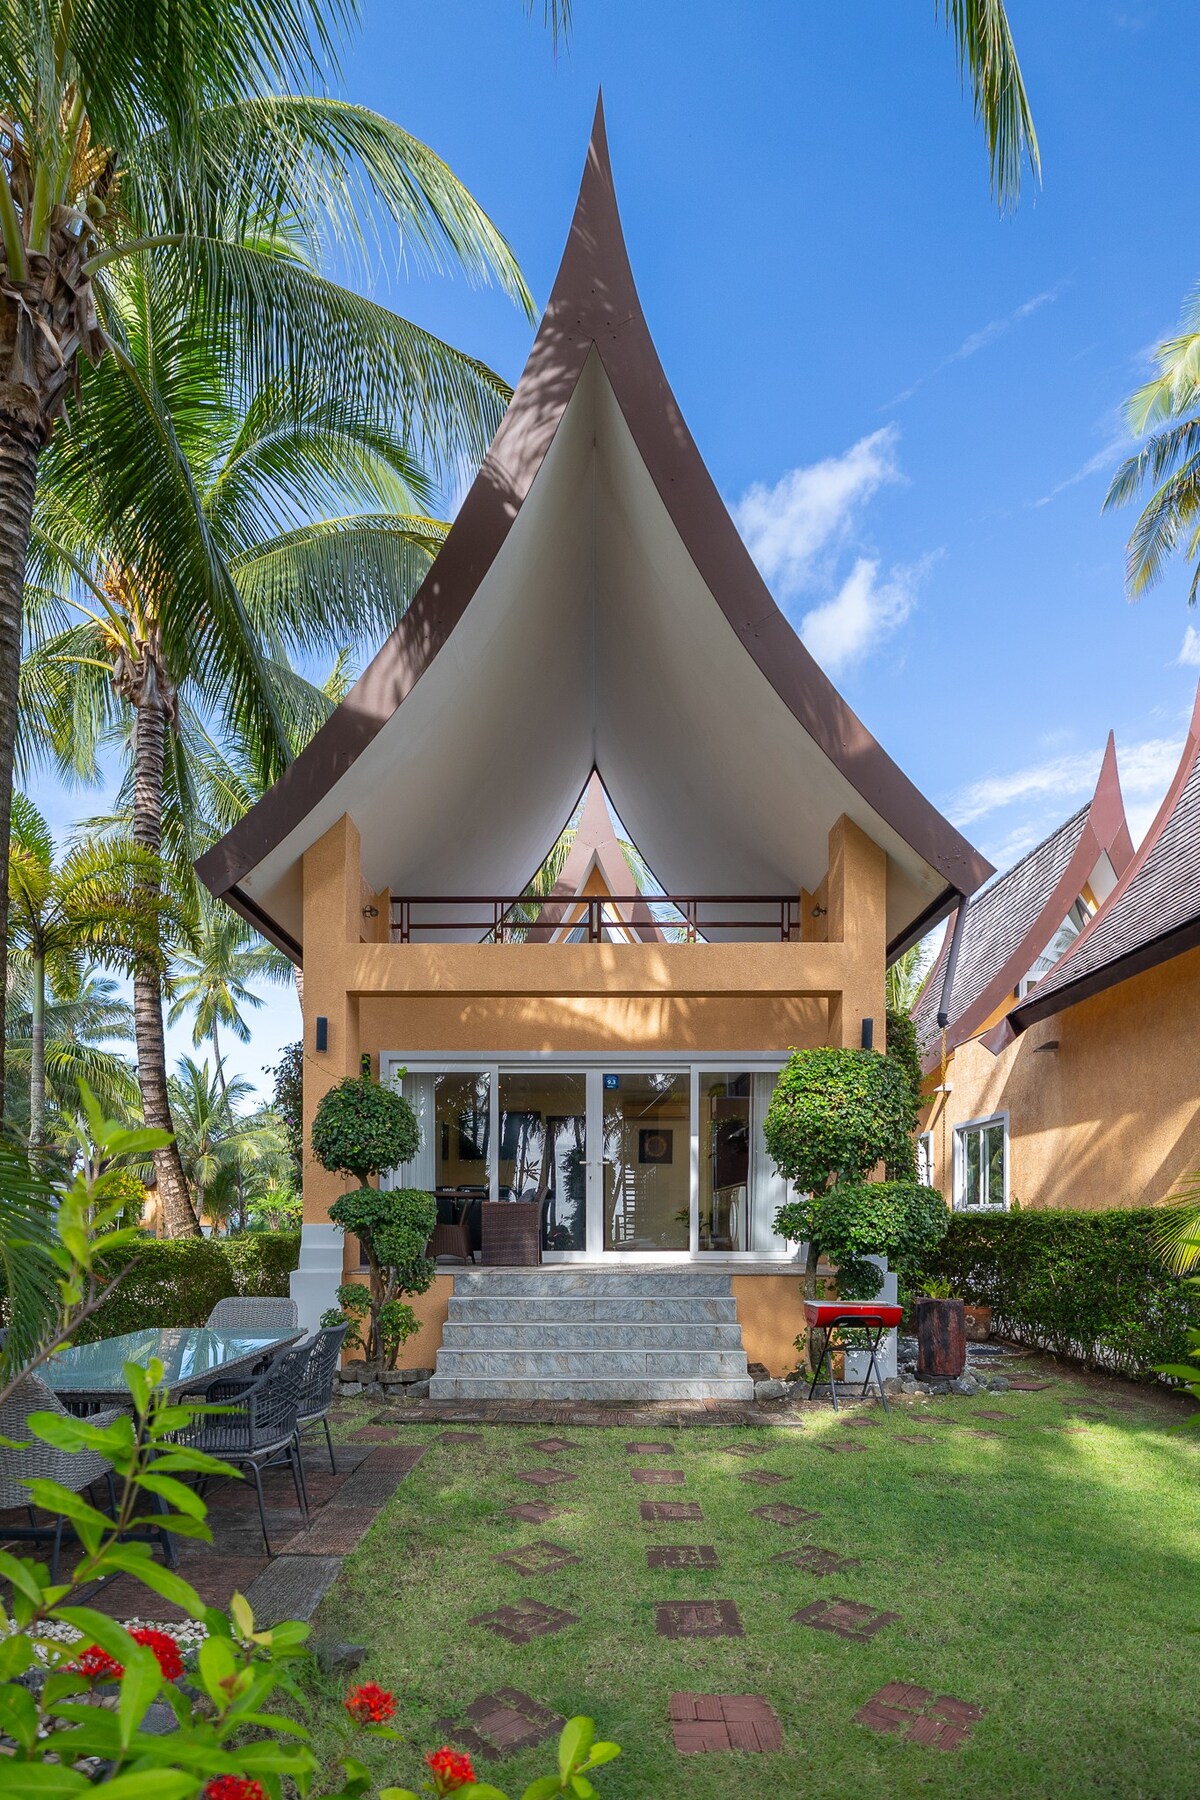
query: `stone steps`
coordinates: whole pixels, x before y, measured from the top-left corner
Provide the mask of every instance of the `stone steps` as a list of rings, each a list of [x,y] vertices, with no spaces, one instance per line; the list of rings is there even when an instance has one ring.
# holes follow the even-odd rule
[[[687,1266],[670,1269],[552,1267],[454,1271],[454,1290],[429,1395],[434,1400],[482,1399],[587,1400],[627,1404],[653,1400],[748,1400],[754,1396],[729,1276]]]

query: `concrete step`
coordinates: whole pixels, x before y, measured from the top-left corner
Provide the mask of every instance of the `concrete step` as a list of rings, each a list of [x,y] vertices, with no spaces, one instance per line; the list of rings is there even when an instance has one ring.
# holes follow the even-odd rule
[[[570,1401],[630,1404],[652,1401],[685,1401],[720,1400],[739,1403],[753,1399],[753,1383],[748,1377],[735,1379],[629,1378],[594,1379],[462,1377],[435,1375],[430,1386],[430,1399],[437,1401],[481,1399]]]
[[[591,1350],[695,1350],[718,1349],[742,1350],[742,1336],[736,1320],[722,1323],[638,1322],[544,1321],[461,1321],[453,1317],[444,1328],[443,1345],[448,1349],[510,1350],[514,1349]]]
[[[456,1288],[449,1301],[449,1321],[464,1324],[670,1323],[704,1325],[737,1324],[736,1304],[731,1294],[707,1296],[656,1295],[639,1297],[617,1292],[590,1298],[571,1293],[523,1296],[482,1293],[459,1294]]]
[[[528,1298],[567,1295],[587,1297],[620,1295],[632,1297],[717,1297],[730,1294],[730,1275],[685,1264],[673,1269],[622,1266],[611,1269],[578,1268],[565,1264],[523,1268],[470,1268],[454,1270],[456,1295],[462,1297],[475,1294]]]
[[[642,1350],[548,1349],[502,1350],[443,1348],[438,1352],[437,1375],[461,1378],[470,1376],[533,1379],[543,1376],[554,1379],[639,1379],[661,1375],[673,1379],[714,1377],[729,1379],[746,1376],[747,1362],[744,1350],[693,1349],[689,1350]]]

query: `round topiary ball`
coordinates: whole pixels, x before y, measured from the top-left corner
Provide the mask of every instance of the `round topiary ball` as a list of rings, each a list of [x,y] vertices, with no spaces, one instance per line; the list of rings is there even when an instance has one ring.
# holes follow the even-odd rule
[[[348,1173],[364,1185],[369,1177],[412,1161],[420,1146],[420,1126],[412,1105],[403,1096],[369,1077],[346,1078],[322,1097],[315,1115],[312,1132],[312,1150],[323,1167],[334,1173]]]
[[[912,1116],[911,1090],[904,1070],[892,1059],[871,1050],[823,1047],[794,1052],[778,1079],[764,1121],[765,1145],[780,1171],[800,1193],[819,1194],[835,1180],[861,1180],[878,1162],[902,1164],[909,1151]]]

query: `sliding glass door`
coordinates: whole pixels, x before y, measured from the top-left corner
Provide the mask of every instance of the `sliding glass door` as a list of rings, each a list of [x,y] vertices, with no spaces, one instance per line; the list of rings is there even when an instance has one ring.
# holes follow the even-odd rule
[[[606,1251],[689,1251],[691,1239],[690,1203],[691,1185],[690,1078],[687,1071],[659,1072],[627,1071],[603,1072],[602,1105],[603,1135],[603,1246]]]

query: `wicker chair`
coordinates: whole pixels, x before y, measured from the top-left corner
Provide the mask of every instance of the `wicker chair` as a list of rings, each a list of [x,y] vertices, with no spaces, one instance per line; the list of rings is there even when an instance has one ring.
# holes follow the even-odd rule
[[[344,1323],[341,1327],[323,1328],[299,1348],[309,1347],[310,1352],[301,1389],[298,1432],[319,1422],[323,1427],[332,1471],[336,1473],[336,1462],[327,1416],[333,1399],[334,1384],[344,1340],[350,1325]]]
[[[207,1328],[226,1332],[241,1331],[248,1333],[295,1330],[298,1324],[298,1310],[295,1300],[279,1297],[252,1297],[234,1296],[220,1300],[212,1310],[206,1322]]]
[[[300,1509],[307,1522],[308,1506],[297,1436],[301,1393],[311,1348],[305,1343],[277,1356],[262,1375],[225,1402],[231,1410],[198,1419],[184,1434],[187,1444],[250,1471],[254,1480],[264,1543],[268,1556],[273,1555],[268,1535],[261,1469],[289,1465]]]
[[[30,1521],[27,1527],[0,1525],[0,1537],[28,1539],[51,1543],[50,1581],[56,1583],[65,1521],[60,1513],[52,1525],[38,1526],[25,1482],[34,1479],[49,1479],[78,1494],[99,1480],[111,1483],[111,1464],[96,1451],[85,1450],[73,1452],[57,1449],[30,1435],[26,1422],[29,1414],[42,1411],[66,1415],[67,1409],[45,1382],[32,1372],[23,1376],[0,1408],[0,1437],[15,1441],[21,1448],[0,1445],[0,1510],[24,1508]],[[100,1428],[109,1424],[126,1410],[118,1407],[95,1415],[87,1422]]]

